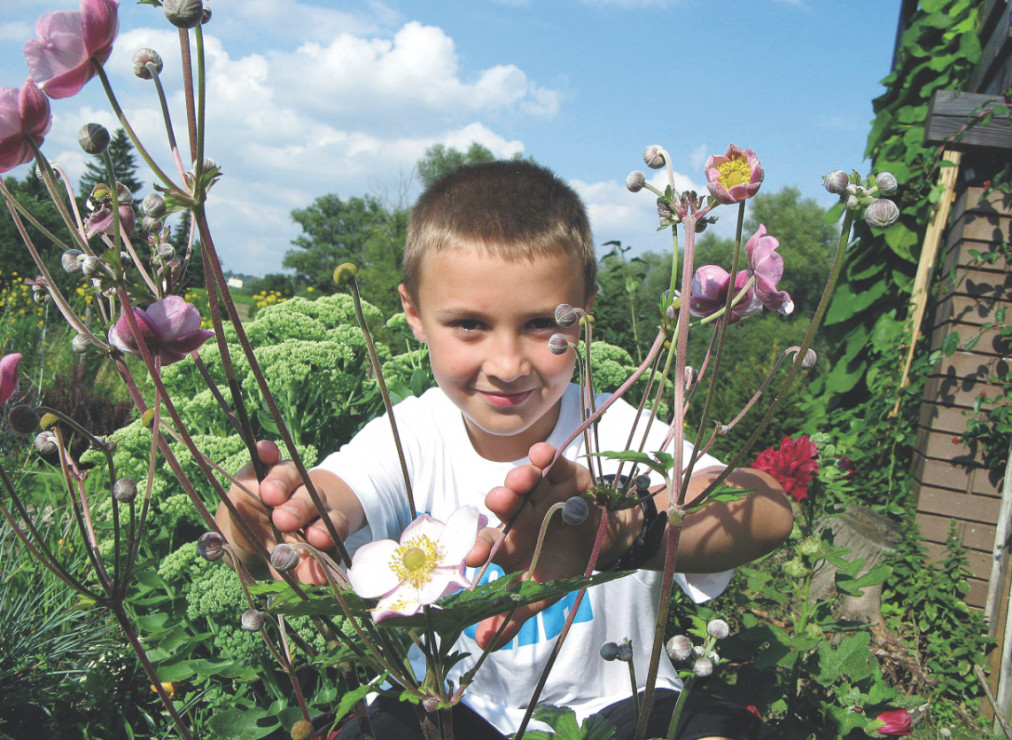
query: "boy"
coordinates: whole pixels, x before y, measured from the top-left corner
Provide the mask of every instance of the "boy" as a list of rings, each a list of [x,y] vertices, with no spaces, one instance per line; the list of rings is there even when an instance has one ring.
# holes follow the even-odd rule
[[[554,319],[557,304],[591,308],[596,264],[587,215],[577,195],[549,171],[525,162],[498,162],[459,169],[430,186],[413,209],[404,256],[404,282],[399,289],[407,320],[416,337],[427,344],[437,388],[398,405],[396,416],[418,510],[444,521],[455,509],[468,504],[503,522],[522,511],[496,560],[502,574],[527,568],[543,516],[551,505],[589,488],[593,480],[583,462],[583,436],[572,442],[542,482],[541,473],[580,418],[578,387],[571,384],[575,353],[552,354],[547,342],[560,331],[576,342],[579,328],[559,329]],[[633,733],[627,666],[597,657],[603,642],[631,639],[637,678],[645,682],[665,550],[662,542],[635,549],[638,573],[589,590],[539,701],[572,707],[581,718],[599,711],[627,738]],[[677,563],[679,584],[696,602],[715,597],[727,586],[731,568],[773,550],[789,535],[793,518],[785,496],[773,480],[758,471],[737,470],[728,482],[755,491],[740,502],[713,505],[685,520]],[[500,738],[516,729],[573,598],[542,604],[518,610],[453,714],[459,737]],[[346,446],[310,473],[341,536],[359,533],[348,545],[369,539],[396,538],[411,519],[387,419],[372,421]],[[263,443],[260,454],[272,470],[257,490],[281,533],[303,530],[309,543],[326,550],[333,545],[291,464],[279,464],[277,447]],[[534,576],[540,581],[584,572],[601,512],[594,511],[586,523],[573,528],[554,523]],[[680,738],[761,737],[750,713],[691,694],[689,717]],[[645,513],[639,507],[611,514],[599,564],[615,563],[630,551],[643,529]],[[379,738],[421,737],[411,708],[380,697],[373,726]],[[606,413],[598,428],[600,450],[625,449],[634,421],[634,409],[621,401]],[[668,661],[662,660],[658,696],[647,736],[664,735],[680,684]],[[468,629],[457,648],[476,657],[493,638],[504,619],[500,616]],[[233,491],[232,498],[272,548],[270,529],[258,508]],[[467,561],[473,567],[483,562],[499,530],[483,530]],[[249,552],[223,506],[217,516],[228,539]],[[303,581],[322,582],[313,560],[303,560],[297,572]],[[716,471],[694,475],[688,496],[698,495]],[[659,449],[663,428],[657,423],[645,450]],[[340,738],[358,737],[354,726],[343,729]],[[657,509],[665,511],[668,497],[657,495]],[[705,457],[699,467],[717,466],[715,459]],[[531,500],[521,511],[523,495],[533,489]],[[451,679],[474,663],[464,660]]]

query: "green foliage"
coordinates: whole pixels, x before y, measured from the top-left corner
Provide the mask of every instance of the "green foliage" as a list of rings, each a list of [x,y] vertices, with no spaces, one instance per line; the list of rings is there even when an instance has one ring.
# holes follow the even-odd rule
[[[824,402],[830,405],[854,405],[867,396],[866,373],[873,363],[872,336],[882,328],[883,316],[897,325],[905,319],[922,236],[938,194],[933,191],[938,162],[938,148],[923,145],[924,126],[928,118],[928,105],[934,90],[962,90],[982,53],[977,35],[978,0],[943,0],[923,5],[912,15],[902,39],[893,71],[883,81],[888,90],[874,101],[875,118],[866,149],[875,172],[888,171],[895,175],[899,184],[900,220],[886,231],[873,230],[861,221],[855,227],[856,241],[849,247],[845,267],[825,321],[830,338],[832,368],[821,386]]]
[[[51,233],[58,236],[64,233],[64,225],[55,206],[49,197],[44,183],[32,168],[22,181],[8,176],[3,182],[14,198],[20,203]],[[39,271],[25,246],[14,222],[4,209],[4,215],[0,220],[0,263],[4,267],[0,276],[0,285],[6,286],[37,275]],[[63,280],[63,272],[60,268],[60,249],[48,238],[43,235],[22,219],[31,236],[32,241],[50,272],[57,280]]]
[[[495,156],[488,148],[477,142],[472,142],[466,152],[462,152],[453,147],[446,147],[441,144],[435,144],[429,147],[415,166],[424,188],[428,187],[444,175],[465,165],[469,165],[495,161]]]

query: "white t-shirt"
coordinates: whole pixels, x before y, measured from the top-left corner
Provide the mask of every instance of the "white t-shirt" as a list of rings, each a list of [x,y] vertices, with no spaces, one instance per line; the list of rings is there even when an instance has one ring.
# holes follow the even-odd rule
[[[571,707],[580,719],[630,696],[628,665],[619,661],[606,662],[598,656],[601,644],[631,639],[636,673],[641,688],[646,679],[662,579],[660,572],[642,571],[589,589],[538,702]],[[494,523],[498,521],[484,505],[485,494],[503,482],[508,470],[529,461],[495,462],[480,457],[471,445],[462,415],[442,391],[435,387],[418,398],[408,398],[394,409],[417,509],[443,521],[454,511],[465,505],[474,506]],[[506,735],[515,731],[575,598],[574,592],[528,621],[509,645],[489,655],[462,700]],[[340,476],[360,499],[369,525],[347,542],[350,549],[372,539],[397,539],[412,519],[387,417],[371,421],[352,441],[325,459],[319,467]],[[636,410],[620,400],[607,411],[598,426],[600,451],[625,450]],[[677,584],[697,603],[718,596],[730,582],[731,571],[711,574],[675,575]],[[556,427],[546,441],[557,448],[580,422],[579,388],[573,384],[564,395]],[[456,665],[448,677],[452,681],[472,666],[481,652],[473,640],[473,626],[458,640],[457,649],[473,656]],[[682,685],[668,660],[662,658],[657,686],[678,689]],[[586,463],[582,434],[565,449],[565,457]],[[657,450],[666,426],[656,423],[644,450]],[[720,464],[708,455],[698,461],[698,469]],[[497,577],[503,572],[493,565],[483,580]]]

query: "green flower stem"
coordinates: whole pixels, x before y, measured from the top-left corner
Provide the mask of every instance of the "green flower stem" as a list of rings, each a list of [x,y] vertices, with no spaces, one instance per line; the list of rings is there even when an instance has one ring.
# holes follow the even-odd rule
[[[225,280],[202,205],[196,205],[192,211],[200,234],[201,252],[205,259],[205,273],[209,289],[212,278],[230,315],[237,339],[250,366],[250,370],[256,381],[290,457],[318,512],[344,563],[350,563],[351,558],[317,490],[293,441],[243,327],[237,316],[237,312]],[[216,333],[220,333],[220,317],[217,318]],[[252,456],[253,461],[260,460],[253,449]],[[219,349],[223,346],[224,336],[219,339]],[[233,389],[233,397],[235,401],[238,389]],[[227,347],[222,354],[224,362]],[[210,289],[208,293],[209,301],[211,294]]]
[[[288,677],[304,720],[311,723],[311,715],[300,683],[296,674],[287,640],[283,617],[277,616],[282,650],[273,649],[279,662],[283,666],[283,670]],[[269,647],[273,647],[265,626],[261,630],[262,636]]]
[[[53,168],[37,144],[30,138],[26,140],[34,151],[36,164],[51,200],[57,209],[64,223],[70,232],[75,243],[86,253],[92,255],[94,254],[86,240],[82,223],[75,204],[74,208],[77,220],[72,219],[69,211],[55,184],[56,177]],[[55,238],[54,243],[63,247],[63,241]],[[65,190],[70,191],[70,185],[66,182],[64,173]],[[73,195],[68,193],[68,200],[73,201]],[[50,236],[48,230],[45,235]]]
[[[131,241],[122,226],[119,208],[118,182],[110,153],[107,148],[103,153],[103,160],[109,181],[110,196],[112,200],[113,227],[113,235],[112,246],[118,255],[121,248],[125,248],[130,255],[142,278],[156,298],[163,298],[161,292],[152,279],[134,249]],[[122,279],[122,271],[118,258],[113,265],[117,279]]]
[[[194,29],[194,36],[196,44],[197,76],[196,131],[196,150],[194,154],[195,194],[199,203],[204,203],[206,196],[202,183],[204,168],[205,121],[206,101],[206,83],[205,60],[202,25],[198,24]]]
[[[391,426],[392,434],[402,473],[408,503],[413,519],[418,516],[413,494],[413,491],[391,401],[371,333],[367,324],[362,307],[362,302],[356,278],[353,275],[349,283],[355,308],[357,319],[365,340],[371,364],[373,368],[386,412]]]
[[[166,131],[168,142],[174,158],[181,181],[185,178],[185,171],[179,151],[163,86],[160,79],[160,74],[155,64],[149,61],[145,66],[154,83],[159,100]]]
[[[633,709],[634,726],[639,724],[640,708],[639,695],[636,677],[634,661],[630,658],[628,665],[631,687],[631,698]]]
[[[120,106],[102,65],[94,62],[94,66],[115,114],[139,154],[153,173],[165,186],[171,193],[187,200],[189,195],[179,189],[167,174],[158,166],[140,140]]]
[[[57,163],[49,163],[50,167],[60,176],[60,181],[63,182],[69,204],[73,214],[77,232],[83,233],[84,229],[83,220],[80,213],[73,189],[70,183],[68,175],[64,169]],[[72,232],[76,230],[71,229]]]
[[[686,700],[696,680],[696,676],[693,674],[685,679],[673,712],[667,735],[667,740],[675,740],[678,722],[683,711]]]
[[[226,419],[240,436],[244,436],[244,430],[235,413],[224,397],[199,354],[198,350],[194,350],[190,354],[198,370],[219,406],[225,415]]]
[[[548,527],[554,514],[564,508],[566,502],[557,502],[551,506],[542,520],[535,549],[532,558],[531,563],[527,571],[527,576],[531,579],[539,562]]]
[[[196,122],[196,110],[193,83],[193,76],[191,54],[188,30],[181,27],[178,31],[182,70],[182,79],[184,90],[184,98],[186,109],[186,117],[189,140],[189,151],[191,162],[195,159],[198,148]]]
[[[572,606],[561,631],[553,646],[552,652],[547,660],[538,682],[530,699],[523,718],[514,736],[515,740],[522,740],[526,728],[529,723],[556,660],[578,612],[587,589],[585,587],[578,590]],[[594,544],[584,576],[588,577],[592,574],[598,559],[607,527],[608,517],[608,512],[602,510]]]

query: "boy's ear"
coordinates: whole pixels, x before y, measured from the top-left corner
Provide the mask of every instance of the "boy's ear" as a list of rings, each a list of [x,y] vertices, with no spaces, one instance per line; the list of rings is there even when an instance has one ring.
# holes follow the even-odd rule
[[[592,312],[593,306],[598,293],[599,287],[596,282],[591,291],[589,296],[585,302],[584,309],[588,314]]]
[[[409,292],[403,283],[398,286],[398,291],[403,309],[408,323],[416,339],[420,342],[424,343],[427,341],[418,310],[416,305]]]

